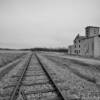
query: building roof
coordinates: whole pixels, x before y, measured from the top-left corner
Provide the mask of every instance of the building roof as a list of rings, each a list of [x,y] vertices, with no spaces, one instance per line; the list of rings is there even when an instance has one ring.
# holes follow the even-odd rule
[[[100,38],[100,35],[90,36],[92,37],[80,36],[79,34],[75,37],[74,42],[76,39],[81,40],[92,38],[97,37],[99,36]]]
[[[80,40],[86,38],[85,36],[80,36],[79,34],[75,37],[74,42],[76,39]]]
[[[84,29],[89,28],[100,28],[100,27],[92,26],[88,26]]]
[[[96,36],[86,37],[80,40],[90,39],[91,38],[100,37],[100,35],[94,35]]]
[[[80,40],[85,38],[85,36],[80,36],[79,38]]]

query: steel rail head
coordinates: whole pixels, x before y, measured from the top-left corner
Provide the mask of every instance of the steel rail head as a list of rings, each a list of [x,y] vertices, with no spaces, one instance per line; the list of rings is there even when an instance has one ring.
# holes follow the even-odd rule
[[[58,95],[61,100],[71,100],[68,98],[64,95],[63,94],[60,89],[56,84],[52,78],[49,71],[48,70],[43,64],[37,54],[35,54],[36,57],[39,63],[43,69],[49,79],[51,83],[55,89]]]
[[[10,100],[16,100],[19,93],[20,87],[22,83],[24,76],[30,63],[33,53],[31,54],[30,54],[26,61],[25,66],[21,73],[21,75],[18,82],[17,83],[16,87],[15,88],[12,93],[11,98],[10,96]]]
[[[27,100],[27,98],[24,92],[24,90],[21,90],[20,94],[22,95],[23,100]]]

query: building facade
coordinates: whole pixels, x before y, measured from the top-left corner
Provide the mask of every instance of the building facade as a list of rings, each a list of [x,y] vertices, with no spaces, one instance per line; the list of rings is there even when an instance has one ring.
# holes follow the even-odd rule
[[[71,45],[67,48],[70,48],[68,50],[68,54],[76,54],[74,53],[75,49],[74,51],[74,45]]]
[[[95,57],[99,57],[100,55],[100,28],[98,27],[89,26],[85,28],[85,36],[81,36],[78,34],[75,38],[73,42],[73,46],[71,48],[69,45],[68,52],[69,54],[79,55],[82,56]],[[72,52],[69,53],[70,50]]]
[[[99,33],[100,35],[100,27],[97,27],[89,26],[85,28],[86,37],[97,36]]]

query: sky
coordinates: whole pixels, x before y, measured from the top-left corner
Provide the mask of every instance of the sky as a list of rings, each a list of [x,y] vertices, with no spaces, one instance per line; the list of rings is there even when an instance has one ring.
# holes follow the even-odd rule
[[[70,45],[73,44],[73,40],[77,34],[84,35],[85,35],[85,27],[88,26],[99,26],[100,28],[100,0],[0,0],[0,47],[7,48],[21,48],[40,47],[48,47],[52,48],[59,47],[63,47],[67,48],[69,44]]]

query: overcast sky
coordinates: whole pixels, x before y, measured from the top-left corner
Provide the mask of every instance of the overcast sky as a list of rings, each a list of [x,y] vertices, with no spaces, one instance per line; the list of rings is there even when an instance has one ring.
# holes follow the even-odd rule
[[[94,26],[100,26],[100,0],[0,0],[0,47],[22,48],[31,47],[66,47],[71,44],[72,44],[73,40],[78,33],[82,34],[80,35],[85,35],[84,27],[91,25]]]

